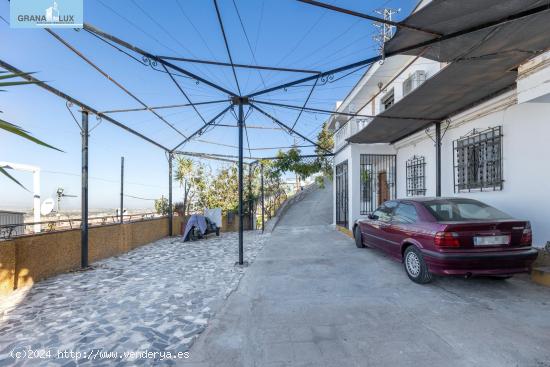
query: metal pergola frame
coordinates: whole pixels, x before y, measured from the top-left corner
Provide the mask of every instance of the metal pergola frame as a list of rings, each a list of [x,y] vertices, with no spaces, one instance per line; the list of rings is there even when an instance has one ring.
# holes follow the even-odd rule
[[[229,63],[214,61],[155,55],[115,36],[103,31],[88,23],[84,23],[84,30],[120,51],[133,58],[130,53],[122,50],[118,46],[142,56],[143,62],[152,66],[160,64],[164,70],[154,69],[167,73],[176,87],[188,102],[180,105],[150,107],[116,81],[75,48],[50,29],[45,30],[143,106],[140,108],[100,111],[35,78],[0,59],[0,66],[9,71],[14,73],[80,108],[82,113],[81,131],[82,135],[82,212],[81,246],[82,256],[81,267],[88,267],[88,138],[90,131],[88,127],[88,118],[90,113],[162,149],[168,155],[169,179],[169,234],[173,235],[172,182],[172,167],[174,155],[180,153],[179,148],[210,127],[215,126],[216,120],[234,107],[238,108],[237,122],[239,142],[238,166],[239,176],[239,251],[238,265],[244,265],[243,236],[243,133],[246,118],[243,113],[243,106],[248,105],[275,123],[288,133],[297,136],[314,145],[322,151],[327,151],[294,129],[304,112],[335,114],[351,117],[374,117],[366,115],[337,112],[307,107],[309,98],[319,81],[325,82],[335,74],[371,64],[386,58],[431,45],[548,10],[546,6],[539,7],[497,20],[467,28],[451,34],[441,35],[426,29],[422,29],[399,22],[390,21],[311,0],[297,0],[304,3],[378,22],[431,34],[434,38],[385,54],[367,58],[356,62],[325,71],[320,71],[240,64],[234,63],[225,32],[222,18],[217,0],[213,0],[220,29],[222,33]],[[149,111],[180,134],[184,139],[174,147],[170,148],[114,119],[110,114],[134,111]],[[274,86],[242,96],[235,68],[305,73],[312,75]],[[236,93],[170,62],[177,61],[231,67],[237,88],[240,92]],[[192,107],[204,124],[198,130],[187,136],[156,112],[158,108]],[[254,99],[259,96],[305,83],[311,81],[315,81],[303,106],[278,104]],[[228,95],[227,100],[192,102],[174,76],[176,72]],[[299,110],[298,118],[289,126],[257,106],[263,104]],[[214,103],[227,103],[229,105],[207,122],[195,106]],[[437,193],[440,194],[441,181],[440,162],[441,133],[440,122],[433,119],[426,119],[427,123],[436,123],[437,173]],[[328,150],[326,155],[334,155]],[[187,152],[199,155],[203,153]]]

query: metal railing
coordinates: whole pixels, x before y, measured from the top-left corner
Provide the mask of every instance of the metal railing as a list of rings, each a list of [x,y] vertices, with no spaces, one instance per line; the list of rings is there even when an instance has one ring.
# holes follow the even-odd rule
[[[338,129],[334,136],[334,151],[336,151],[340,148],[346,144],[346,139],[357,133],[363,129],[373,118],[354,118],[349,121],[343,126]]]
[[[0,225],[0,241],[7,240],[17,237],[27,235],[37,234],[34,230],[34,224],[40,224],[42,228],[41,233],[47,233],[51,232],[75,229],[80,229],[82,224],[82,218],[67,218],[65,219],[58,219],[50,221],[32,222],[13,224]],[[92,217],[88,218],[88,224],[90,227],[106,225],[121,224],[120,215],[111,215],[107,216]],[[150,212],[146,213],[124,214],[122,223],[136,222],[153,219],[167,217],[156,213]]]

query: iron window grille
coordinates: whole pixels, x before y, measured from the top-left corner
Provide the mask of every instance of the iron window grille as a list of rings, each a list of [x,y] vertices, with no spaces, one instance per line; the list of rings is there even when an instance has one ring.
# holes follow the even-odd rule
[[[424,156],[414,156],[406,161],[406,174],[407,196],[426,196],[426,189],[425,168],[426,164]]]
[[[491,190],[493,191],[502,190],[503,186],[502,163],[502,127],[498,126],[480,131],[475,129],[467,135],[458,139],[453,142],[454,192],[465,192]]]
[[[411,92],[419,86],[425,81],[426,81],[427,77],[426,71],[421,70],[417,70],[411,75],[403,82],[403,97],[405,96]]]
[[[396,155],[360,154],[360,215],[368,215],[375,211],[381,204],[387,200],[392,200],[396,198]]]

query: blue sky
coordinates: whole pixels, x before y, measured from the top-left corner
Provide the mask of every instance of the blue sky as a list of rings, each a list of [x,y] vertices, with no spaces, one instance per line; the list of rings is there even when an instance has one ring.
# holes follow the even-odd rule
[[[307,69],[325,70],[373,56],[377,52],[372,36],[375,30],[371,22],[289,0],[235,0],[253,52],[249,48],[232,0],[218,0],[234,62]],[[85,21],[155,54],[222,61],[228,61],[212,0],[170,0],[156,1],[134,0],[86,0],[84,6]],[[57,187],[64,187],[68,193],[80,194],[80,133],[63,100],[35,86],[19,86],[2,93],[0,103],[3,118],[24,127],[36,136],[61,149],[64,153],[51,151],[0,131],[0,160],[36,165],[42,168],[42,199],[52,196]],[[0,58],[26,72],[36,72],[36,76],[99,110],[140,107],[137,103],[42,29],[12,29],[0,19]],[[125,156],[126,193],[145,198],[157,198],[168,193],[167,160],[162,150],[104,121],[92,130],[90,138],[90,208],[112,208],[118,206],[120,157]],[[167,75],[131,59],[84,31],[54,30],[145,102],[152,106],[186,103]],[[112,114],[120,121],[169,147],[176,146],[183,138],[149,112]],[[275,126],[256,112],[252,112],[247,121],[250,148],[285,147],[294,144],[294,138],[279,130],[251,128]],[[236,154],[237,128],[219,127],[180,148],[187,151]],[[348,93],[364,69],[337,81],[315,89],[308,106],[330,109]],[[237,74],[243,94],[305,76],[298,74],[240,69]],[[332,0],[332,4],[370,14],[382,6],[402,9],[396,19],[403,19],[416,4],[415,0],[382,0],[370,1]],[[0,176],[0,209],[31,208],[32,195]],[[183,63],[177,64],[234,92],[236,87],[230,68]],[[191,108],[160,110],[161,114],[185,134],[194,132],[202,123]],[[228,97],[206,85],[186,78],[177,78],[193,102],[223,99]],[[306,86],[267,94],[261,99],[297,105],[302,104],[309,90]],[[297,130],[313,139],[327,115],[304,113],[297,125]],[[264,108],[291,126],[297,117],[297,112],[280,108]],[[207,120],[220,112],[226,104],[199,106],[200,111]],[[151,201],[126,198],[127,208],[151,208]],[[13,172],[30,189],[33,181],[29,174]],[[9,20],[9,1],[1,1],[0,15]],[[252,156],[273,156],[278,150],[252,150]],[[80,200],[66,199],[66,208],[79,209]],[[225,124],[235,124],[234,117],[228,112],[221,121]],[[208,161],[213,170],[220,168],[220,163]],[[90,124],[93,128],[99,122],[91,115]],[[175,200],[181,195],[175,184]],[[297,137],[297,145],[307,144]],[[73,106],[72,110],[79,119],[78,110]],[[304,153],[310,153],[312,148],[303,148]]]

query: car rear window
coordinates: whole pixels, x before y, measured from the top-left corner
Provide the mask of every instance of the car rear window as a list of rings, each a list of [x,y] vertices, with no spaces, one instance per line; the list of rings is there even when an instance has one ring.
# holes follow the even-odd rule
[[[447,199],[445,200],[436,200],[424,202],[423,204],[438,221],[460,221],[483,220],[489,220],[512,219],[509,215],[493,207],[478,201],[466,199]]]

